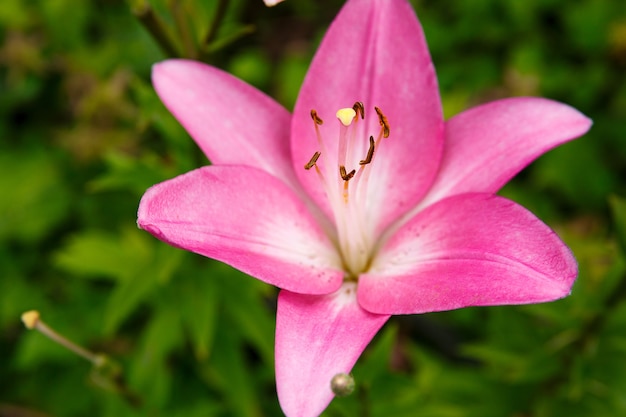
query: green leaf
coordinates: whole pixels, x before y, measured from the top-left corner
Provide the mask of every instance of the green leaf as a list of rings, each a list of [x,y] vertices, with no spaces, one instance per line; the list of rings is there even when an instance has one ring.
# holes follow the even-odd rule
[[[224,308],[237,326],[247,341],[257,348],[265,361],[271,363],[274,357],[274,341],[275,319],[273,314],[269,312],[267,299],[262,292],[271,287],[222,264],[214,263],[214,271],[223,274],[219,282],[222,286],[221,293]]]
[[[132,158],[121,153],[110,153],[105,156],[108,169],[106,173],[89,183],[90,190],[94,192],[100,192],[110,190],[127,189],[139,195],[153,185],[175,175],[171,169],[166,170],[160,163],[156,156],[151,154],[146,154],[140,159]]]
[[[622,254],[626,255],[626,199],[614,195],[609,197],[609,203],[615,228],[616,237],[621,250]]]
[[[218,327],[217,339],[219,340],[214,349],[212,378],[218,385],[235,416],[242,417],[261,417],[260,410],[258,409],[257,388],[254,384],[254,380],[249,366],[244,355],[244,346],[240,333],[223,324]]]
[[[69,192],[66,186],[62,181],[60,169],[51,155],[38,150],[24,151],[17,152],[4,150],[0,154],[0,219],[0,240],[13,238],[26,242],[33,242],[43,238],[68,215],[69,203]]]
[[[103,330],[106,335],[114,332],[122,322],[129,315],[160,285],[167,283],[178,266],[184,253],[179,250],[164,245],[159,242],[155,242],[153,256],[137,262],[132,274],[128,278],[120,282],[109,299],[106,306]]]
[[[174,308],[160,308],[150,322],[142,337],[141,347],[136,358],[133,362],[130,378],[131,382],[130,386],[144,394],[150,406],[161,407],[168,402],[172,378],[172,370],[168,365],[166,360],[170,353],[183,342],[183,334],[181,330],[179,312]]]
[[[77,275],[89,278],[100,278],[104,277],[121,281],[130,279],[145,261],[146,255],[150,250],[147,241],[140,230],[127,230],[121,235],[95,230],[90,230],[71,237],[67,242],[54,256],[54,263],[60,268]]]
[[[602,207],[606,204],[606,195],[616,188],[616,177],[600,155],[600,151],[592,140],[578,140],[555,149],[539,158],[533,166],[531,172],[531,176],[537,187],[556,193],[557,196],[561,196],[581,207],[589,209],[596,209]],[[586,169],[579,169],[582,165]],[[588,174],[593,171],[593,175]]]
[[[362,359],[358,362],[354,371],[357,385],[364,381],[371,381],[382,374],[389,369],[389,362],[394,345],[397,341],[398,331],[397,326],[388,324],[374,340],[372,344],[366,349]]]
[[[194,349],[197,360],[202,361],[206,360],[209,356],[211,352],[218,315],[219,301],[221,297],[219,286],[215,277],[209,276],[200,276],[197,273],[192,276],[189,274],[176,280],[174,284],[176,291],[179,300],[186,300],[180,306],[181,319],[190,336]]]

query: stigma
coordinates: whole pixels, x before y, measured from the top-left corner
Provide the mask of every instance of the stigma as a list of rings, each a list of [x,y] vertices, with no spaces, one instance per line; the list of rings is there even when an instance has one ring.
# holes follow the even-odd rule
[[[390,134],[390,126],[387,118],[379,107],[373,107],[378,123],[366,120],[364,103],[356,101],[352,107],[341,108],[335,112],[338,123],[336,129],[329,126],[321,127],[324,123],[317,110],[312,109],[310,113],[318,142],[318,149],[304,165],[305,170],[314,171],[327,198],[333,215],[337,234],[337,243],[346,271],[346,280],[358,280],[358,276],[369,268],[375,247],[374,224],[369,204],[373,197],[370,185],[370,179],[376,170],[376,160],[384,141]]]
[[[337,111],[336,116],[341,123],[345,126],[347,127],[351,125],[353,120],[356,116],[356,111],[352,108],[342,108]]]

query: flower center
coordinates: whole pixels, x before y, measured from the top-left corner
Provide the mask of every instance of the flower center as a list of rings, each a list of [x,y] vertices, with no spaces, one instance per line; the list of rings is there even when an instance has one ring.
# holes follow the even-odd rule
[[[336,116],[339,121],[339,130],[335,148],[335,144],[324,139],[320,129],[323,122],[315,110],[311,110],[311,116],[314,122],[319,148],[304,167],[307,170],[314,169],[329,201],[337,232],[339,250],[347,273],[346,280],[358,280],[358,276],[367,270],[371,262],[375,247],[374,224],[369,208],[370,198],[370,176],[376,165],[376,156],[384,139],[389,137],[389,123],[379,107],[374,108],[378,118],[380,129],[376,136],[368,135],[359,127],[359,121],[365,119],[365,109],[363,103],[357,102],[350,108],[342,108],[337,111]]]

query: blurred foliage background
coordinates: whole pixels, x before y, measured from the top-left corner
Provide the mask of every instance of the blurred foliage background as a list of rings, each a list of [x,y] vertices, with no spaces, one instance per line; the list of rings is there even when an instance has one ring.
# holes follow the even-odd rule
[[[192,141],[160,103],[150,85],[150,65],[172,55],[203,59],[253,84],[291,109],[315,48],[343,1],[292,0],[270,9],[259,0],[90,0],[1,0],[0,19],[0,416],[217,416],[256,417],[281,415],[274,390],[273,337],[276,290],[221,264],[167,246],[135,227],[137,203],[148,186],[207,163]],[[419,316],[394,317],[379,334],[354,369],[358,390],[352,396],[334,400],[324,416],[525,417],[626,415],[626,141],[626,3],[619,0],[456,0],[444,2],[422,0],[413,2],[423,24],[438,74],[447,117],[473,105],[506,96],[538,95],[566,102],[594,119],[591,133],[542,157],[507,186],[501,193],[523,204],[556,229],[577,255],[581,273],[570,298],[546,305],[476,308]],[[109,358],[106,366],[97,368],[37,333],[24,330],[19,315],[30,308],[40,310],[44,321],[74,341]]]

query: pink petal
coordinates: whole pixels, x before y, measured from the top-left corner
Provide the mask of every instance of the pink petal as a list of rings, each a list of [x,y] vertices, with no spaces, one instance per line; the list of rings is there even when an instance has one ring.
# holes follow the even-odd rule
[[[337,292],[324,296],[301,295],[281,290],[278,300],[276,331],[276,376],[278,396],[283,411],[289,417],[316,417],[327,407],[333,397],[330,385],[332,377],[339,373],[349,373],[360,355],[370,341],[390,316],[372,314],[362,309],[356,301],[355,283],[346,284]]]
[[[167,243],[226,263],[265,282],[293,291],[314,294],[325,294],[336,290],[341,284],[343,277],[340,260],[334,248],[301,201],[281,182],[263,171],[249,167],[211,166],[193,171],[152,187],[146,192],[141,201],[138,214],[138,225]]]
[[[334,176],[338,178],[337,155],[337,138],[340,126],[334,115],[339,108],[352,107],[355,101],[362,101],[366,108],[366,123],[360,122],[361,134],[357,135],[363,150],[347,168],[358,168],[358,160],[364,158],[367,152],[369,135],[377,136],[380,128],[373,106],[379,107],[388,118],[391,134],[377,150],[376,170],[372,172],[369,185],[375,197],[370,199],[372,216],[378,223],[379,230],[400,214],[418,202],[432,182],[438,168],[443,144],[443,124],[436,77],[422,29],[411,6],[406,1],[372,0],[352,0],[347,2],[329,29],[312,63],[295,106],[291,135],[294,167],[299,178],[314,199],[328,214],[330,210],[317,176],[311,171],[305,171],[302,167],[319,148],[310,114],[310,109],[315,109],[324,122],[320,127],[324,139],[329,145],[329,155],[321,155],[321,164],[328,163]]]
[[[265,4],[269,7],[273,6],[283,1],[284,0],[264,0]]]
[[[550,149],[584,134],[591,127],[591,121],[575,109],[561,103],[539,98],[511,98],[493,102],[470,109],[450,119],[446,124],[446,139],[441,169],[431,189],[420,206],[424,207],[428,204],[448,196],[468,192],[483,192],[494,193],[522,169],[536,158]]]
[[[183,60],[168,60],[153,66],[153,84],[158,94],[165,105],[189,133],[213,164],[223,164],[253,166],[270,173],[288,183],[296,183],[292,179],[294,175],[290,162],[289,137],[290,113],[272,99],[247,84],[220,70],[199,62]]]
[[[577,265],[571,253],[554,232],[528,211],[515,203],[500,197],[484,194],[464,194],[445,199],[430,206],[407,223],[386,244],[377,257],[369,273],[360,277],[358,291],[359,304],[369,311],[384,314],[405,314],[447,310],[470,306],[535,303],[553,300],[568,295],[577,274]]]

